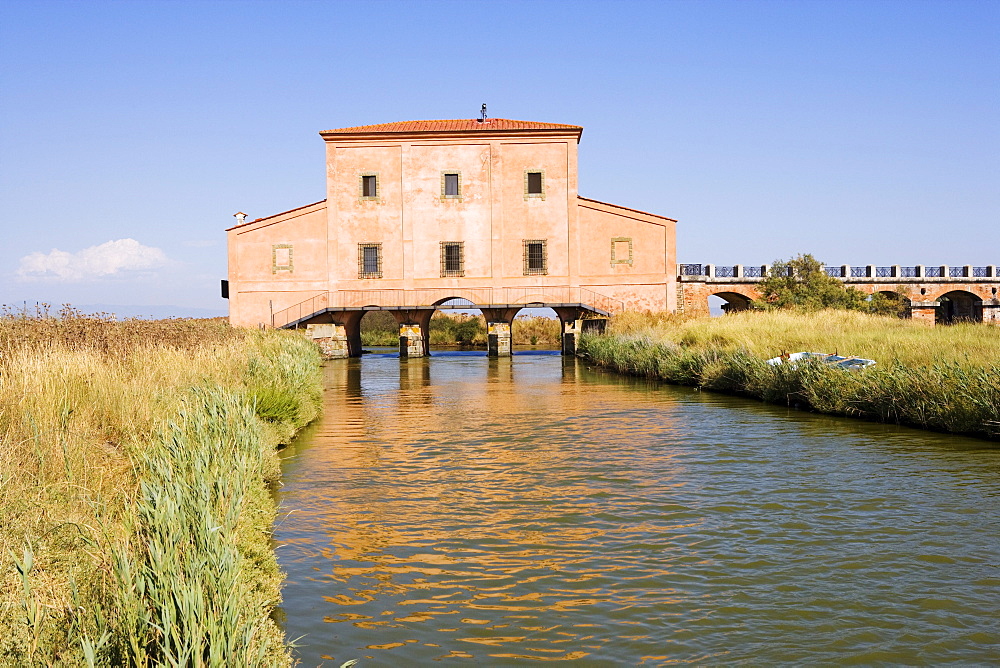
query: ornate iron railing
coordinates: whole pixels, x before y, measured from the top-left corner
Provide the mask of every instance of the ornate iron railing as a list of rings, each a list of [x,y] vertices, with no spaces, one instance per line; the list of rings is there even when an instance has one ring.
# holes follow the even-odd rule
[[[680,264],[680,274],[687,276],[700,276],[705,275],[704,266],[703,264]]]
[[[734,266],[716,265],[714,273],[716,277],[727,278],[731,278],[736,277],[736,267]]]
[[[942,266],[926,266],[924,272],[924,277],[933,278],[939,278],[943,277]]]

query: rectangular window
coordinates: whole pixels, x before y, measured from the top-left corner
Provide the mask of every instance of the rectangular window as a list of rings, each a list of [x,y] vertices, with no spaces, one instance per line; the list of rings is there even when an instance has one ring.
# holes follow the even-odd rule
[[[359,278],[363,279],[370,278],[382,278],[382,264],[381,243],[358,243],[359,259]]]
[[[523,240],[524,260],[524,275],[543,275],[547,274],[547,263],[546,240]]]
[[[464,242],[441,242],[440,246],[441,260],[441,277],[459,277],[464,276]]]
[[[447,198],[456,198],[460,197],[460,188],[459,173],[444,173],[444,189],[443,196]]]
[[[611,265],[624,264],[633,265],[633,246],[631,237],[617,237],[611,239]]]
[[[361,175],[361,195],[362,199],[377,199],[379,195],[378,188],[378,175],[374,173],[366,173]]]
[[[524,200],[535,198],[545,200],[545,174],[543,170],[533,169],[524,169]]]
[[[292,254],[293,248],[292,244],[276,244],[272,245],[272,273],[276,274],[280,272],[293,272],[293,258]]]

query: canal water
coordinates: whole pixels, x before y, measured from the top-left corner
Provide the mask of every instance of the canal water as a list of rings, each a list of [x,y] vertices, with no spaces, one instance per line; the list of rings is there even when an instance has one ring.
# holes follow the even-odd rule
[[[335,666],[355,658],[360,666],[484,665],[515,666],[555,660],[567,665],[770,664],[994,664],[1000,659],[1000,448],[983,441],[817,415],[610,374],[544,351],[491,360],[481,353],[438,353],[431,358],[404,360],[386,353],[326,364],[324,416],[284,452],[276,553],[287,576],[280,616],[304,666]]]

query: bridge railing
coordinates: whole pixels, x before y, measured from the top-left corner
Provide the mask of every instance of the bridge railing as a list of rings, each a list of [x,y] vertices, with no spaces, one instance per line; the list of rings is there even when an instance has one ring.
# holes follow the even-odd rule
[[[842,265],[838,266],[824,266],[822,270],[829,276],[844,279],[865,279],[880,280],[903,278],[998,278],[997,265],[978,266],[920,265],[907,266],[897,265],[882,266],[872,265]],[[733,265],[691,264],[678,264],[678,274],[681,279],[692,277],[748,279],[763,278],[771,275],[772,269],[765,265]]]
[[[495,288],[389,289],[332,291],[320,293],[301,302],[273,313],[271,320],[273,327],[282,327],[328,309],[345,309],[371,307],[390,308],[418,308],[439,307],[442,302],[458,299],[468,303],[458,306],[470,308],[505,305],[530,305],[579,304],[609,315],[624,310],[624,302],[583,287],[561,286],[550,286],[542,287],[526,286],[521,287]]]

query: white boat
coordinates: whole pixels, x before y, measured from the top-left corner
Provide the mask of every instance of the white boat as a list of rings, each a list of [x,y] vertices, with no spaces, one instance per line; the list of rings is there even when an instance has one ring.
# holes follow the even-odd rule
[[[787,364],[794,367],[797,362],[805,360],[815,360],[825,365],[834,366],[849,370],[861,370],[875,365],[877,361],[853,356],[842,356],[835,354],[812,352],[796,352],[791,354],[786,353],[765,362],[772,366]]]

